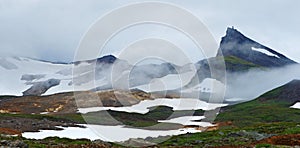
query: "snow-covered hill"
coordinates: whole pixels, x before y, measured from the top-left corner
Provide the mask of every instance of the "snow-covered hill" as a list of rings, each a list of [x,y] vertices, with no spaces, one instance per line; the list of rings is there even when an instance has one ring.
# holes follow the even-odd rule
[[[91,90],[123,89],[128,89],[140,86],[148,85],[150,86],[154,81],[166,79],[168,80],[163,82],[169,86],[173,86],[173,81],[185,73],[190,73],[190,76],[194,75],[190,69],[181,69],[181,67],[168,63],[140,65],[134,66],[130,65],[127,61],[119,59],[111,55],[105,56],[95,60],[81,61],[70,63],[54,63],[36,60],[28,58],[18,57],[0,57],[0,70],[2,77],[0,80],[0,95],[15,95],[19,96],[24,95],[47,95],[64,92]],[[188,77],[186,81],[190,80]]]
[[[56,64],[39,61],[27,58],[11,57],[2,57],[0,60],[0,71],[1,75],[0,84],[0,95],[19,95],[17,96],[23,95],[22,92],[26,91],[31,87],[35,85],[42,85],[40,84],[50,85],[52,81],[56,81],[55,85],[61,80],[68,79],[70,82],[70,77],[59,74],[58,72],[62,70],[70,68],[73,65],[65,64]]]

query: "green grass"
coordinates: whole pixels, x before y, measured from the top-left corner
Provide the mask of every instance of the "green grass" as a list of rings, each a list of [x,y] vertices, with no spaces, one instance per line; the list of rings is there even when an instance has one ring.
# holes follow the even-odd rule
[[[0,100],[3,99],[7,99],[16,98],[20,98],[18,96],[4,95],[2,96],[0,96]]]
[[[79,139],[75,140],[67,138],[51,137],[49,137],[42,140],[49,141],[50,141],[54,143],[65,144],[71,145],[86,144],[90,143],[91,141],[87,139]]]
[[[124,124],[124,125],[136,127],[147,127],[152,126],[158,124],[157,120],[165,120],[169,118],[172,114],[172,118],[177,117],[183,116],[192,113],[189,111],[173,111],[172,108],[164,106],[159,106],[151,108],[149,112],[145,114],[133,113],[122,112],[116,111],[112,111],[102,112],[104,111],[88,113],[84,115],[84,118],[90,122],[88,123],[103,124],[108,124],[115,123],[112,119],[112,118]],[[204,112],[202,110],[198,110],[194,112],[194,115],[203,115]],[[167,127],[172,125],[176,125],[178,124],[173,124],[164,123],[160,124],[160,127]],[[107,113],[111,116],[106,116],[108,115],[105,113]]]
[[[279,96],[279,95],[282,91],[284,87],[285,86],[281,86],[281,87],[276,88],[260,96],[262,98],[272,98],[270,99],[275,98],[278,96]]]
[[[81,124],[85,124],[87,120],[89,124],[113,125],[118,125],[123,124],[128,126],[139,127],[147,127],[152,126],[158,124],[157,120],[165,120],[172,116],[172,118],[188,115],[191,115],[191,111],[173,111],[172,108],[164,106],[159,106],[151,108],[149,112],[145,114],[133,113],[114,111],[111,110],[107,111],[92,112],[82,115],[77,113],[71,114],[60,114],[52,115],[30,114],[12,114],[4,113],[0,114],[0,119],[3,118],[8,117],[25,118],[41,120],[46,119],[52,121],[65,122],[69,122]],[[173,125],[176,126],[180,126],[177,124],[161,123],[159,127],[167,128]],[[198,111],[194,111],[194,115],[203,115],[204,111],[200,110],[196,110]],[[116,120],[120,122],[116,123]]]
[[[226,65],[226,69],[230,71],[244,71],[248,70],[252,68],[262,68],[262,67],[253,63],[249,62],[245,60],[243,60],[234,56],[225,56],[224,59]]]
[[[250,145],[257,142],[256,136],[251,134],[247,135],[237,136],[231,136],[234,134],[242,132],[247,133],[253,133],[253,132],[261,134],[270,135],[277,135],[296,134],[300,134],[300,126],[299,128],[300,123],[288,122],[280,122],[276,123],[263,123],[251,126],[243,127],[242,128],[238,127],[222,128],[218,130],[206,132],[174,136],[168,140],[158,145],[165,147],[172,146],[180,146],[203,147],[226,146],[224,145],[231,146],[241,146]],[[285,147],[283,146],[278,146],[267,144],[258,144],[257,147],[270,146],[273,148]]]
[[[80,114],[72,114],[56,115],[50,115],[34,114],[14,114],[4,113],[0,113],[0,120],[1,118],[10,117],[23,118],[34,119],[41,120],[46,119],[52,121],[59,121],[70,122],[81,123],[85,123],[83,119]]]
[[[11,137],[1,136],[0,134],[0,140],[6,140],[11,141],[20,140],[27,144],[31,148],[44,148],[55,145],[66,145],[71,146],[84,144],[88,144],[93,143],[90,140],[86,139],[71,139],[67,138],[51,137],[45,138],[41,140],[29,139],[28,139],[21,137]]]
[[[231,106],[225,107],[221,113],[217,117],[215,121],[217,122],[232,121],[235,126],[248,126],[256,124],[264,123],[285,122],[300,122],[300,110],[296,109],[290,108],[291,104],[288,100],[280,100],[275,98],[280,95],[284,87],[283,86],[272,90],[262,95],[256,99],[251,101],[238,104]]]
[[[242,126],[247,126],[261,123],[280,122],[300,122],[300,110],[296,109],[289,108],[289,104],[285,102],[282,102],[274,100],[269,100],[262,102],[258,100],[254,100],[249,102],[239,104],[232,106],[227,107],[224,112],[220,113],[217,117],[215,121],[217,122],[232,121],[234,125],[244,127]]]
[[[206,132],[200,133],[188,134],[176,136],[174,136],[168,140],[160,144],[160,145],[165,147],[170,146],[185,146],[200,147],[211,146],[211,147],[215,146],[234,145],[246,145],[254,141],[250,136],[247,140],[243,137],[235,137],[227,136],[231,133],[238,132],[238,130],[232,129],[229,130],[221,130]]]

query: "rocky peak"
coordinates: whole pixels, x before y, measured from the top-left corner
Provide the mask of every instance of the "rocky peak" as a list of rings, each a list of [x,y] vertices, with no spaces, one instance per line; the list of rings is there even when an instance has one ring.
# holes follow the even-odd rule
[[[249,39],[245,36],[243,34],[233,27],[230,28],[229,26],[226,31],[226,34],[223,38],[222,36],[221,44],[225,44],[229,42],[233,42],[242,43],[248,40]]]
[[[97,63],[107,63],[111,64],[115,62],[117,58],[115,56],[111,55],[106,55],[108,56],[104,56],[102,57],[97,59]]]
[[[233,27],[231,28],[227,28],[226,34],[222,39],[220,44],[220,48],[218,54],[219,57],[220,55],[227,56],[234,56],[252,63],[263,67],[278,67],[285,66],[291,64],[295,64],[296,62],[279,53],[274,50],[263,45],[247,37]]]

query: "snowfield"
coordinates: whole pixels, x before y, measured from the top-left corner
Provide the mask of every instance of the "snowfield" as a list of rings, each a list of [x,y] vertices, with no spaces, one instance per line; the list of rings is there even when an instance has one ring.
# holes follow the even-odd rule
[[[0,83],[6,85],[0,85],[0,95],[11,95],[22,96],[24,91],[28,90],[35,85],[40,85],[35,89],[40,89],[49,85],[49,80],[58,80],[54,83],[58,85],[51,85],[47,87],[46,93],[42,93],[41,95],[47,95],[64,92],[84,90],[89,90],[95,88],[95,86],[99,86],[107,84],[108,82],[105,78],[97,79],[91,76],[83,77],[87,74],[93,73],[93,69],[94,64],[85,62],[83,62],[77,65],[73,64],[57,64],[35,60],[27,58],[9,57],[11,58],[0,58],[0,61],[4,61],[6,62],[0,63],[0,71],[4,79],[0,79]],[[81,82],[83,83],[73,85],[73,78],[76,79],[75,82]],[[73,70],[78,70],[76,71],[73,74]]]
[[[187,98],[177,99],[173,99],[159,98],[161,99],[147,100],[141,101],[141,102],[135,105],[130,106],[126,107],[100,107],[82,108],[78,108],[78,112],[84,114],[91,112],[101,111],[106,110],[110,110],[127,112],[132,113],[139,113],[144,114],[148,112],[149,112],[149,108],[157,106],[165,106],[172,107],[174,111],[175,110],[200,110],[198,109],[205,110],[212,110],[221,107],[227,106],[227,104],[217,104],[209,103],[202,101],[198,99],[191,99]]]
[[[93,90],[105,90],[113,88],[120,89],[126,88],[131,89],[136,88],[147,92],[172,90],[180,88],[188,84],[196,73],[196,71],[189,67],[184,67],[180,69],[180,73],[174,73],[174,69],[171,64],[152,65],[152,64],[133,67],[123,60],[117,60],[112,63],[108,63],[101,61],[84,61],[67,64],[59,64],[36,60],[28,58],[10,57],[0,57],[0,71],[4,79],[0,79],[0,83],[5,85],[0,85],[0,95],[14,95],[18,96],[27,95],[48,95],[65,92]],[[205,79],[202,83],[192,88],[190,88],[182,91],[185,92],[215,92],[220,89],[224,89],[222,83],[212,79]]]
[[[59,64],[55,64],[44,62],[34,60],[27,58],[18,58],[14,57],[16,58],[0,58],[0,61],[5,61],[4,63],[0,62],[0,71],[4,79],[0,79],[0,83],[6,85],[0,85],[0,95],[15,95],[19,96],[23,95],[22,92],[28,89],[35,83],[39,82],[46,81],[53,78],[60,79],[66,79],[68,78],[64,76],[56,73],[57,72],[64,69],[68,68],[72,65]]]
[[[131,138],[146,138],[150,136],[153,137],[173,135],[178,135],[182,134],[191,133],[201,132],[201,130],[199,130],[192,128],[186,128],[175,130],[148,130],[129,128],[122,126],[113,126],[93,125],[81,125],[86,127],[88,128],[72,127],[58,127],[65,129],[60,131],[52,130],[42,130],[39,132],[26,132],[22,133],[22,136],[26,138],[35,139],[42,139],[47,137],[51,137],[55,136],[63,138],[69,138],[73,139],[86,138],[92,140],[100,139],[105,141],[114,142],[118,142],[125,141]],[[106,134],[109,133],[111,134]]]

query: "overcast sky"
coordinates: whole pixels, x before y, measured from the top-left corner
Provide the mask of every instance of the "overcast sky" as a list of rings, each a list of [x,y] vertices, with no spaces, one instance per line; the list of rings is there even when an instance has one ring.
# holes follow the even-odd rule
[[[28,0],[24,1],[16,0],[0,0],[0,54],[3,56],[15,55],[36,58],[45,60],[69,62],[73,60],[74,54],[81,38],[93,23],[105,14],[116,8],[135,2],[142,2],[134,0]],[[250,1],[230,0],[226,1],[206,0],[165,0],[165,2],[169,2],[188,10],[198,17],[208,28],[218,42],[225,33],[227,26],[233,26],[249,37],[267,46],[272,48],[294,60],[300,62],[300,21],[299,17],[300,13],[300,0],[254,0]],[[149,25],[147,30],[139,26],[124,31],[114,38],[106,47],[113,52],[125,47],[134,40],[149,37],[157,37],[176,42],[180,40],[179,47],[189,49],[197,48],[189,41],[181,37],[179,33],[166,27]],[[194,59],[200,59],[201,55],[192,54]]]

